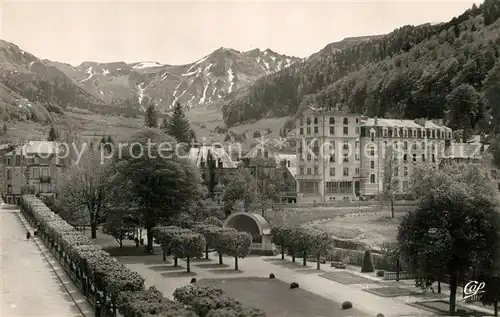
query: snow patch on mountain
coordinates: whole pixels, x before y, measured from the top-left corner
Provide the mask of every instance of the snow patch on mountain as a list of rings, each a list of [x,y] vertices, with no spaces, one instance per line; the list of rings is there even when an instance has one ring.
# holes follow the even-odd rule
[[[89,67],[86,71],[87,75],[88,74],[90,75],[85,79],[81,80],[80,83],[82,83],[91,79],[93,76],[94,75],[92,71],[92,67]]]
[[[235,77],[232,69],[230,68],[229,67],[227,71],[228,73],[228,79],[230,83],[230,86],[228,91],[230,94],[233,90],[234,83],[234,79]]]
[[[147,68],[162,67],[163,65],[157,62],[147,61],[145,62],[141,62],[133,67],[133,69],[142,69]]]
[[[144,93],[145,88],[144,87],[144,82],[143,82],[137,86],[139,91],[139,95],[138,98],[139,104],[142,104],[142,102],[144,98],[145,94]]]

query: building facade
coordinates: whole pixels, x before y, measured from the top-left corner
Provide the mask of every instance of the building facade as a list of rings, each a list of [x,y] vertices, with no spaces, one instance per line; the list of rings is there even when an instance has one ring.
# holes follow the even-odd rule
[[[18,203],[24,190],[29,188],[35,194],[47,193],[45,194],[56,193],[57,185],[60,180],[63,165],[58,162],[59,144],[55,142],[39,141],[30,141],[13,149],[2,157],[3,162],[4,184],[5,192],[4,196],[7,203]]]
[[[446,146],[452,139],[452,132],[449,128],[434,122],[422,120],[403,120],[368,118],[355,114],[336,111],[323,112],[309,111],[302,114],[296,121],[297,193],[299,202],[320,202],[377,198],[382,192],[390,179],[395,192],[403,196],[408,189],[412,167],[418,162],[427,162],[437,165]]]

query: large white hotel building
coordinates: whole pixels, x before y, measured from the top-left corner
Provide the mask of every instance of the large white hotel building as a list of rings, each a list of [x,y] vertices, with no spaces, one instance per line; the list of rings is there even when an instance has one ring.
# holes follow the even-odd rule
[[[391,169],[392,185],[396,194],[404,195],[409,189],[410,177],[414,164],[421,162],[438,165],[443,156],[445,148],[450,144],[453,130],[436,122],[424,120],[405,120],[374,118],[368,118],[355,114],[335,111],[321,112],[311,110],[303,113],[296,121],[297,176],[297,202],[321,202],[337,200],[353,200],[359,197],[366,199],[375,198],[384,191],[384,176],[388,177],[387,169]]]

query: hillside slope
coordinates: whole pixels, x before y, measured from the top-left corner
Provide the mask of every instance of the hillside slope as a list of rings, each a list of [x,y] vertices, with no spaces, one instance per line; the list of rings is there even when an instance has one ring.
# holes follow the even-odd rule
[[[472,85],[477,92],[483,92],[482,83],[492,70],[498,55],[498,42],[500,26],[495,22],[500,14],[499,0],[487,0],[483,6],[473,8],[449,22],[436,25],[405,26],[381,38],[376,38],[343,50],[318,55],[275,74],[264,77],[245,89],[223,101],[223,113],[226,124],[230,126],[259,118],[282,116],[299,111],[308,104],[315,103],[325,108],[341,108],[373,116],[397,116],[409,118],[423,117],[440,118],[450,115],[452,109],[446,99],[453,90],[463,84]],[[460,111],[454,115],[454,124],[465,113]],[[458,129],[463,123],[454,125]],[[479,117],[472,121],[481,121]]]

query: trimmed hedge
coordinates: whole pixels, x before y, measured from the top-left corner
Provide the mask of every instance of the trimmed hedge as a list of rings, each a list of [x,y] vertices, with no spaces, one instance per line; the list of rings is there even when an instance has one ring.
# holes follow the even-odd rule
[[[145,290],[143,278],[138,274],[130,270],[111,256],[100,247],[94,244],[93,241],[78,231],[57,215],[52,212],[40,199],[33,195],[22,195],[21,208],[25,215],[35,226],[39,236],[52,249],[54,248],[62,263],[69,265],[77,271],[76,276],[82,283],[85,293],[90,290],[95,290],[95,294],[103,293],[103,302],[107,303],[108,297],[124,317],[141,316],[152,314],[159,316],[197,316],[188,312],[177,304],[165,298],[162,293],[153,288]]]
[[[331,252],[328,255],[327,260],[330,261],[342,262],[344,261],[348,264],[359,266],[363,266],[364,251],[350,250],[338,248],[332,248]],[[392,271],[396,270],[395,259],[391,257],[387,257],[380,254],[375,253],[371,253],[374,268],[388,271]]]

